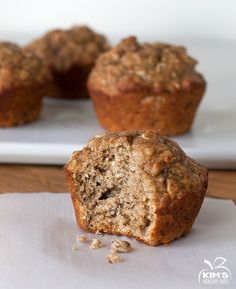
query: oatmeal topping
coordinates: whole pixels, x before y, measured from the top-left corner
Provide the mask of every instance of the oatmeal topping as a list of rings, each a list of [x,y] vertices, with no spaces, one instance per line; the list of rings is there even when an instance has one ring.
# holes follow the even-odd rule
[[[41,83],[50,78],[49,73],[42,61],[42,60],[32,54],[33,53],[26,52],[17,45],[12,43],[6,42],[0,42],[0,90],[9,88],[13,85],[15,86],[34,83]]]
[[[135,37],[129,37],[112,49],[101,56],[98,60],[90,78],[91,87],[95,89],[97,87],[103,91],[112,95],[118,92],[127,92],[136,90],[140,91],[141,90],[155,94],[159,94],[164,90],[175,91],[186,87],[186,83],[191,84],[193,82],[202,82],[202,76],[195,71],[195,67],[198,61],[187,55],[186,50],[184,47],[159,43],[147,44],[149,43],[140,44]]]
[[[85,26],[76,26],[72,28],[67,30],[61,30],[57,29],[49,32],[44,36],[35,41],[31,44],[26,47],[26,51],[32,51],[38,56],[44,59],[51,68],[57,71],[66,71],[74,64],[80,65],[82,66],[93,65],[97,57],[103,52],[109,49],[109,46],[106,40],[103,36],[96,33],[89,28]]]
[[[201,185],[205,175],[205,168],[200,167],[196,162],[191,159],[182,151],[177,143],[163,136],[162,136],[151,130],[146,131],[124,132],[116,132],[105,134],[103,138],[94,138],[89,142],[88,151],[102,142],[117,143],[125,141],[128,141],[132,147],[132,155],[136,162],[140,163],[144,171],[144,177],[146,183],[156,191],[158,189],[159,196],[168,193],[171,198],[176,198],[184,191],[198,191]]]

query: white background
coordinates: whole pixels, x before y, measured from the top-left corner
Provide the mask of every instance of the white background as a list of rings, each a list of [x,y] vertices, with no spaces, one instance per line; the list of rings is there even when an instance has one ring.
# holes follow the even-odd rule
[[[195,38],[203,40],[226,40],[228,41],[236,39],[236,1],[232,0],[220,1],[222,0],[68,0],[64,1],[54,0],[43,0],[39,1],[27,0],[0,0],[0,32],[1,37],[5,35],[14,34],[19,31],[30,34],[41,33],[48,29],[59,26],[66,27],[78,23],[86,23],[91,25],[95,28],[111,36],[120,37],[131,34],[137,34],[144,39],[154,38],[165,40],[171,40],[174,36],[181,39],[188,38]]]
[[[130,35],[137,35],[141,41],[159,41],[187,45],[190,54],[199,60],[199,69],[206,77],[208,84],[207,94],[203,103],[210,105],[217,103],[224,104],[226,100],[236,106],[236,97],[234,97],[236,73],[236,0],[218,0],[68,0],[64,1],[56,0],[43,0],[39,1],[29,0],[0,0],[0,40],[9,40],[23,43],[46,32],[47,30],[60,27],[65,28],[77,24],[87,24],[96,30],[105,34],[113,44],[123,38]]]

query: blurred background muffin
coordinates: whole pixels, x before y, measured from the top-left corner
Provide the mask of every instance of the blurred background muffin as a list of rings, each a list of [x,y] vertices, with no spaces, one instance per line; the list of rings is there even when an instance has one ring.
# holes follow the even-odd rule
[[[22,50],[18,45],[7,42],[1,42],[0,45],[0,127],[8,127],[30,122],[38,118],[42,107],[42,98],[44,93],[42,84],[50,79],[50,75],[42,60],[35,56]]]
[[[89,78],[88,85],[89,91],[95,107],[98,119],[103,127],[112,131],[116,131],[138,129],[154,129],[163,135],[178,135],[186,132],[191,128],[195,113],[203,95],[205,90],[205,82],[203,76],[196,71],[195,68],[197,61],[188,55],[184,47],[177,46],[159,43],[148,44],[150,43],[140,44],[135,37],[129,37],[99,58]]]
[[[47,84],[48,96],[71,99],[82,98],[88,97],[86,86],[87,77],[95,63],[98,56],[103,52],[109,49],[109,46],[104,36],[96,33],[86,26],[76,26],[67,30],[59,30],[59,29],[50,31],[45,35],[29,44],[25,48],[26,51],[31,51],[44,60],[51,72],[53,77],[51,82]]]

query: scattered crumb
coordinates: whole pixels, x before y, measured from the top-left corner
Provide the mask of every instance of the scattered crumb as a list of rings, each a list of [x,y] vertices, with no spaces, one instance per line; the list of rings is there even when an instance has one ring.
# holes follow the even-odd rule
[[[72,251],[78,251],[79,250],[79,246],[78,243],[74,243],[72,246]]]
[[[97,239],[93,239],[91,244],[90,247],[92,249],[98,249],[103,247],[101,246],[103,246],[101,241]]]
[[[87,237],[84,235],[78,235],[77,238],[78,241],[82,243],[85,243],[87,241]]]
[[[119,239],[114,239],[116,240],[112,240],[111,246],[111,250],[114,252],[125,253],[127,253],[133,250],[133,249],[130,243],[127,241]]]
[[[121,257],[117,254],[120,253],[127,253],[133,250],[132,246],[128,241],[120,239],[115,239],[111,241],[110,253],[106,258],[108,262],[112,264],[115,263],[119,263],[123,261]],[[79,242],[84,243],[89,239],[84,235],[78,235],[76,240],[72,246],[72,251],[77,251],[80,249],[79,244]],[[92,241],[90,245],[90,249],[98,249],[103,247],[103,244],[101,240],[96,239],[92,239]],[[102,234],[101,232],[97,231],[96,234]]]
[[[107,258],[108,262],[112,264],[115,263],[120,263],[122,260],[119,255],[113,252],[107,256]]]
[[[103,233],[98,230],[94,233],[97,235],[103,235]]]

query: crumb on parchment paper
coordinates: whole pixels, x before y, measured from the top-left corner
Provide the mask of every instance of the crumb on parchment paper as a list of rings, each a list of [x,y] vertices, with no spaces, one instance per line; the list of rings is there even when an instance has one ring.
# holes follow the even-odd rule
[[[113,240],[112,241],[111,246],[111,250],[115,252],[122,253],[127,253],[132,251],[133,249],[132,245],[127,241],[125,240],[119,239],[115,239]]]
[[[110,244],[110,253],[106,256],[106,260],[111,264],[123,262],[123,258],[120,257],[118,253],[127,253],[132,251],[133,249],[132,245],[127,241],[122,239],[113,239]],[[72,251],[77,251],[81,248],[80,247],[79,243],[85,243],[89,240],[87,236],[83,235],[77,235],[77,236],[76,240],[72,246]],[[97,239],[92,239],[89,248],[92,249],[99,249],[103,247],[104,246],[101,240]]]
[[[123,262],[122,261],[122,260],[118,254],[114,252],[111,252],[107,257],[108,262],[112,264],[117,263]]]
[[[77,242],[73,242],[75,243],[73,244],[71,250],[74,251],[78,251],[79,250],[79,246]]]
[[[101,241],[97,239],[92,239],[92,242],[90,246],[91,249],[98,249],[103,247],[103,245]]]
[[[78,241],[82,243],[85,243],[87,241],[87,237],[84,235],[78,235],[77,238]]]

